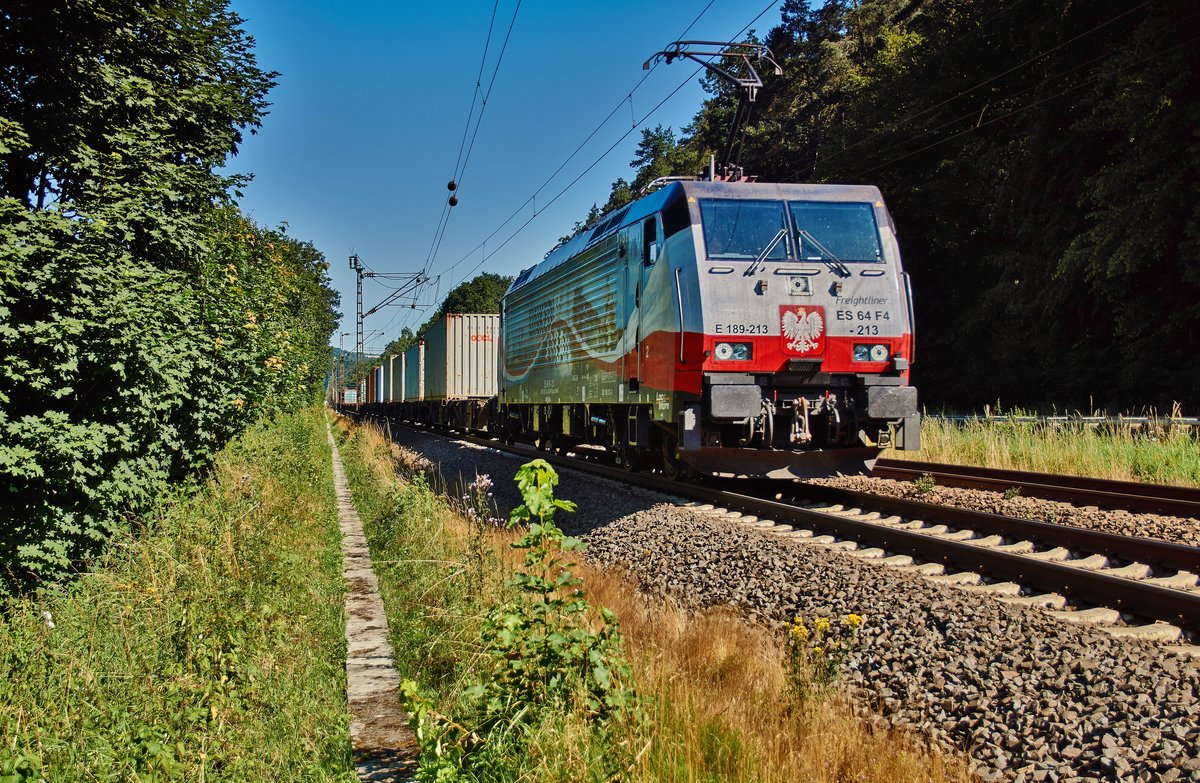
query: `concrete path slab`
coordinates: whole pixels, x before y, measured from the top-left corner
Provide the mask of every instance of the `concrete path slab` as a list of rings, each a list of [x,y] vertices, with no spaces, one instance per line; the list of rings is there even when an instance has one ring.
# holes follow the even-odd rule
[[[343,539],[343,573],[346,583],[347,697],[350,716],[350,730],[354,762],[359,780],[371,783],[399,783],[412,780],[417,764],[418,748],[399,698],[399,677],[393,665],[394,654],[388,638],[388,626],[360,517],[355,509],[337,444],[327,422],[327,433],[332,452],[332,460],[340,527]]]

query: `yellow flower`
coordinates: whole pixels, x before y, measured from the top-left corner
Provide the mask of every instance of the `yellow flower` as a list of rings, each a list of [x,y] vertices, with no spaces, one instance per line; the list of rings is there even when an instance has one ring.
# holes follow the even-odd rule
[[[852,628],[858,628],[863,622],[863,617],[857,614],[852,613],[846,616],[846,621]]]
[[[280,357],[276,355],[267,358],[264,362],[264,366],[268,369],[273,371],[277,371],[283,368],[284,364],[284,360]]]
[[[239,410],[243,409],[245,405],[245,400],[239,397],[235,398],[231,401],[231,405],[235,408]]]
[[[213,339],[213,344],[215,348],[220,348],[225,344],[222,338],[218,336]]]
[[[828,631],[830,627],[830,622],[827,618],[819,617],[814,621],[814,626],[817,633],[824,633]]]

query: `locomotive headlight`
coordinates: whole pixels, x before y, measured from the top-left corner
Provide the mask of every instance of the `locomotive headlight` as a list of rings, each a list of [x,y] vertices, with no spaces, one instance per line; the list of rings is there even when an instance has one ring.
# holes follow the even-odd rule
[[[852,358],[856,362],[880,362],[887,361],[889,357],[889,347],[885,344],[854,344]]]
[[[714,350],[714,356],[717,360],[726,361],[745,361],[752,359],[752,347],[750,343],[741,342],[733,343],[722,342],[716,344]]]

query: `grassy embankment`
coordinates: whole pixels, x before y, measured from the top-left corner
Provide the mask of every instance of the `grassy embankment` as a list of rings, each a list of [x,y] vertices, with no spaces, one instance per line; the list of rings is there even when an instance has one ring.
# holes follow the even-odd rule
[[[1170,419],[1163,419],[1161,425],[1138,429],[1127,427],[1093,427],[1074,424],[1053,425],[1007,420],[999,413],[994,420],[959,423],[930,418],[922,422],[922,448],[919,452],[887,451],[885,457],[1066,474],[1184,486],[1200,486],[1200,439],[1186,427],[1170,426]]]
[[[174,499],[132,537],[113,543],[102,561],[70,586],[8,603],[0,613],[0,779],[16,781],[353,781],[345,703],[343,604],[339,537],[328,449],[321,412],[309,410],[249,431],[222,452],[210,480],[192,497]]]
[[[883,782],[967,780],[962,763],[926,753],[901,735],[872,730],[829,690],[789,698],[790,672],[780,636],[725,612],[687,612],[661,597],[639,596],[628,584],[610,574],[580,566],[572,570],[584,578],[591,605],[606,607],[619,615],[624,648],[647,720],[616,735],[585,731],[574,715],[551,716],[524,749],[523,780],[596,780],[594,760],[611,754],[605,743],[619,744],[634,760],[625,779],[644,781],[878,781]],[[454,510],[422,477],[431,467],[391,449],[375,431],[362,426],[344,437],[342,451],[356,500],[367,528],[402,676],[416,679],[444,713],[450,714],[488,655],[480,641],[481,619],[495,603],[514,598],[504,581],[514,573],[518,557],[509,546],[516,534],[471,522],[470,508]]]

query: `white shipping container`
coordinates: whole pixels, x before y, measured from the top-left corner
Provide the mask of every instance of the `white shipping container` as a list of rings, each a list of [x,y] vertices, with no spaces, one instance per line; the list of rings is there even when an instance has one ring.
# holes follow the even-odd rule
[[[449,314],[429,328],[425,336],[424,369],[424,398],[434,400],[485,398],[495,396],[497,389],[497,342],[499,334],[499,314]]]

